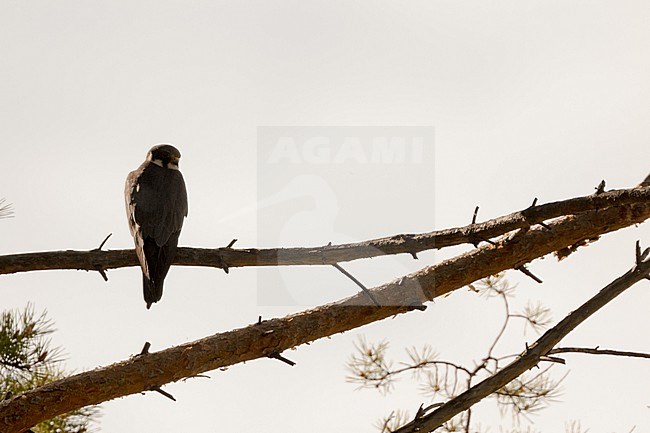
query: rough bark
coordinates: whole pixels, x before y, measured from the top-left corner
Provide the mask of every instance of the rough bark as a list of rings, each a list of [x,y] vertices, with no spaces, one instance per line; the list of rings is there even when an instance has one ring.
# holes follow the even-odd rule
[[[285,317],[215,335],[157,352],[131,358],[127,360],[60,380],[0,403],[0,430],[4,433],[19,433],[40,422],[81,407],[96,404],[115,398],[156,388],[166,383],[175,381],[221,367],[279,353],[287,349],[321,338],[349,330],[401,313],[412,311],[414,306],[464,286],[474,281],[507,269],[518,267],[534,259],[599,235],[641,222],[650,217],[650,203],[611,207],[603,210],[590,211],[552,221],[545,227],[520,230],[502,238],[493,245],[487,244],[460,256],[426,268],[372,289],[374,297],[383,305],[377,308],[363,292],[341,301]]]
[[[414,254],[425,250],[436,249],[466,243],[476,243],[561,216],[620,205],[650,202],[650,187],[637,187],[631,189],[617,190],[530,207],[520,211],[484,222],[461,227],[421,234],[403,234],[356,243],[307,248],[247,249],[219,248],[214,249],[198,248],[179,248],[174,264],[184,266],[203,266],[227,269],[231,267],[256,266],[311,265],[331,264],[384,255],[405,253]],[[79,251],[74,250],[17,254],[0,256],[0,274],[6,274],[39,270],[72,269],[92,271],[111,269],[139,265],[133,249],[105,251],[101,250]]]

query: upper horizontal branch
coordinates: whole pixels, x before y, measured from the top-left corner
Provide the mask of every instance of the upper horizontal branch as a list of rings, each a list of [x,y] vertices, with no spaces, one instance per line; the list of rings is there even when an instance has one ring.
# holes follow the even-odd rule
[[[559,219],[548,223],[551,230],[540,228],[525,230],[501,239],[493,245],[486,245],[372,289],[373,295],[383,307],[375,307],[364,292],[343,300],[282,318],[264,321],[258,324],[218,334],[161,351],[131,358],[121,362],[72,376],[40,387],[0,403],[0,427],[4,433],[20,433],[39,422],[84,406],[96,404],[118,397],[153,389],[166,383],[197,375],[210,370],[267,356],[321,338],[356,328],[412,309],[412,305],[432,299],[498,272],[516,267],[575,243],[650,219],[650,204],[643,204],[613,207],[600,211],[592,211]]]
[[[535,206],[481,223],[421,234],[403,234],[361,242],[317,247],[261,249],[243,249],[221,248],[212,249],[179,247],[174,264],[184,266],[204,266],[220,268],[252,266],[315,265],[331,264],[378,256],[405,253],[414,254],[423,251],[489,239],[557,217],[616,206],[650,202],[650,187],[638,187],[630,189],[618,190]],[[105,250],[40,252],[0,256],[0,274],[55,269],[103,270],[139,265],[134,250]]]

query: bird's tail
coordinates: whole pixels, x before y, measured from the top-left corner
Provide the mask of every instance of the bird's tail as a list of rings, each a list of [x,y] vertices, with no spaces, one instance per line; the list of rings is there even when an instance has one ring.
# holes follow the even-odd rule
[[[157,302],[161,299],[163,291],[163,285],[164,279],[160,279],[159,281],[151,280],[145,275],[143,273],[143,289],[144,299],[146,303],[146,308],[149,309],[153,303]]]

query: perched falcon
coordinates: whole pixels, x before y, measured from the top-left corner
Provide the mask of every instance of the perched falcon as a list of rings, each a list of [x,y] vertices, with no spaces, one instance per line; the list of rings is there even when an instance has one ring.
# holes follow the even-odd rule
[[[125,188],[126,208],[130,230],[135,242],[135,249],[143,274],[143,291],[147,309],[162,297],[164,279],[174,259],[183,222],[188,213],[187,193],[183,177],[177,165],[181,156],[179,150],[168,144],[159,144],[150,149],[145,161],[135,170],[128,174]]]

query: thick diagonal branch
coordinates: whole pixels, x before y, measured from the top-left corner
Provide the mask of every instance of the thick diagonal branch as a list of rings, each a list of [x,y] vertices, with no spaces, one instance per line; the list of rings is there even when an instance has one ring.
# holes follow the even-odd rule
[[[455,290],[484,277],[518,266],[572,244],[643,221],[650,217],[650,203],[609,208],[567,217],[549,223],[551,230],[540,228],[524,230],[500,240],[493,245],[487,245],[372,289],[374,296],[383,307],[377,308],[363,292],[341,301],[285,317],[215,335],[158,352],[143,355],[54,382],[0,403],[0,430],[4,433],[20,433],[39,422],[84,406],[96,404],[119,397],[152,389],[158,386],[218,368],[267,356],[314,340],[359,327],[398,314],[413,310],[411,306]]]
[[[330,265],[364,258],[403,253],[413,254],[423,251],[490,239],[517,229],[526,228],[550,219],[596,209],[602,209],[620,205],[650,203],[650,187],[638,187],[630,189],[619,190],[535,206],[478,224],[420,234],[403,234],[356,243],[302,248],[246,249],[218,248],[214,249],[196,248],[179,248],[174,264],[184,266],[203,266],[221,268],[252,266],[317,265]],[[94,271],[98,269],[104,270],[139,265],[133,249],[125,250],[58,251],[29,253],[0,256],[0,274],[5,274],[40,270],[71,269]]]
[[[628,288],[647,277],[650,273],[650,259],[643,262],[638,263],[630,270],[615,280],[545,333],[517,359],[495,374],[472,387],[427,415],[422,416],[394,431],[394,433],[431,432],[444,424],[456,415],[470,408],[484,398],[495,392],[525,372],[539,363],[541,357],[553,353],[559,353],[552,350],[565,336],[588,318]]]

